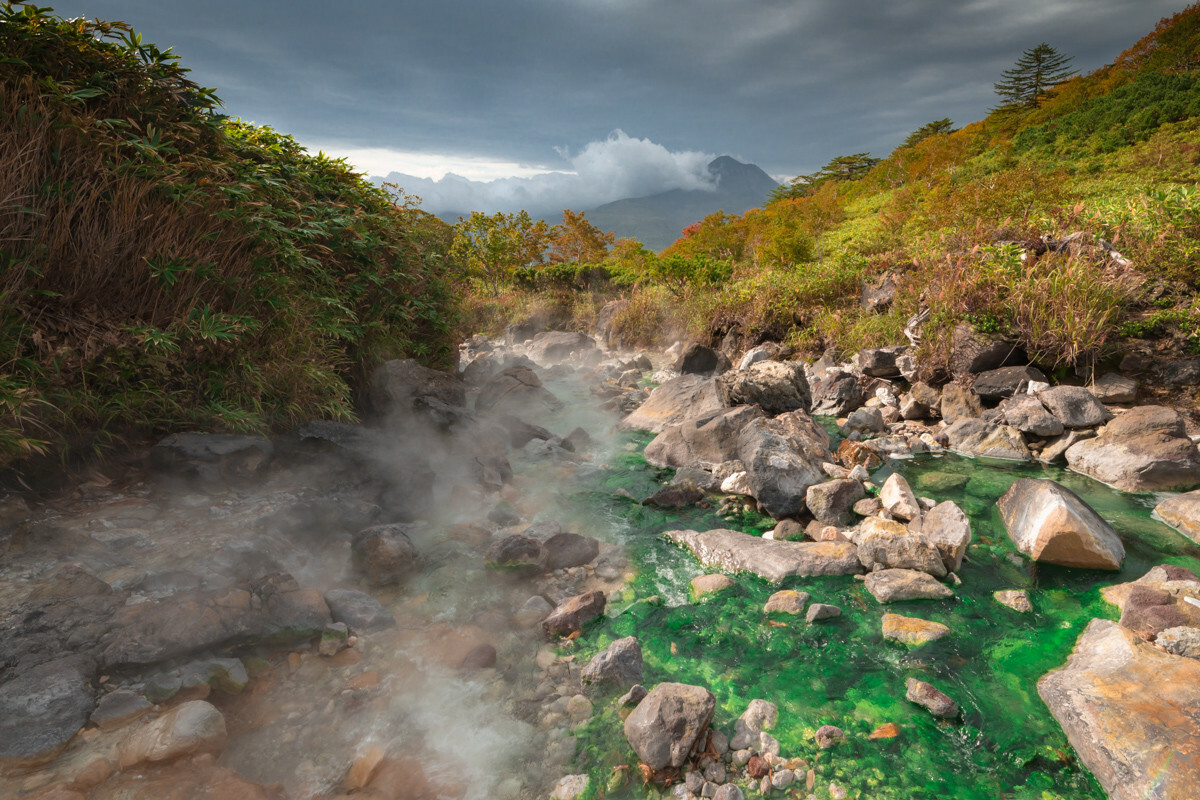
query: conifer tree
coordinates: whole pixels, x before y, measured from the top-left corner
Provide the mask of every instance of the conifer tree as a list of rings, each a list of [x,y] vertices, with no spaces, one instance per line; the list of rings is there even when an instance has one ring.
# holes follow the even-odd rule
[[[994,85],[995,91],[1005,101],[995,109],[1000,111],[1039,107],[1042,100],[1051,94],[1053,88],[1077,73],[1075,69],[1070,69],[1068,65],[1073,58],[1059,53],[1055,48],[1044,42],[1035,47],[1025,51],[1012,68],[1002,72],[1004,80]]]

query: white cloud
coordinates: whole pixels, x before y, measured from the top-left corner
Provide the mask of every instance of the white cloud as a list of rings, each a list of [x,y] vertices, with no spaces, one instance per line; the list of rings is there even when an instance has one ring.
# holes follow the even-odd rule
[[[405,191],[422,197],[424,209],[436,213],[464,213],[475,210],[487,212],[526,210],[538,216],[556,216],[565,208],[587,210],[618,199],[650,195],[674,189],[715,189],[707,167],[715,155],[694,151],[672,151],[648,139],[631,137],[617,129],[604,140],[591,142],[575,154],[560,148],[557,154],[571,165],[568,171],[553,171],[511,163],[424,154],[406,161],[387,161],[388,151],[376,151],[372,162],[381,168],[364,167],[371,175],[387,174],[386,180],[398,183]],[[354,163],[360,167],[368,163],[362,156]],[[325,151],[340,155],[344,152],[329,148]]]

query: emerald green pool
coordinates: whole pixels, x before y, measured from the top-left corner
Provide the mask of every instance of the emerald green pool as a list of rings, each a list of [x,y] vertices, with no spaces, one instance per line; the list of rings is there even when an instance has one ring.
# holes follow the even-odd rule
[[[610,598],[608,614],[567,649],[582,663],[617,638],[635,634],[643,645],[646,687],[668,680],[705,686],[717,696],[715,726],[727,732],[752,698],[764,698],[779,705],[779,723],[773,731],[785,757],[803,757],[818,770],[813,795],[825,798],[834,780],[853,798],[1014,798],[1042,800],[1104,797],[1104,793],[1075,756],[1036,691],[1037,678],[1064,662],[1080,633],[1093,617],[1115,618],[1118,611],[1100,598],[1100,587],[1136,579],[1157,563],[1174,563],[1200,572],[1200,548],[1150,517],[1156,497],[1120,493],[1087,478],[1056,468],[927,455],[890,463],[872,477],[879,484],[894,470],[905,475],[918,495],[957,502],[972,520],[973,538],[954,599],[877,604],[859,581],[848,577],[792,579],[777,587],[751,575],[737,575],[737,587],[694,605],[687,598],[687,581],[705,571],[691,555],[657,535],[666,529],[727,527],[758,533],[774,527],[771,519],[751,514],[731,522],[704,508],[670,512],[644,507],[619,492],[646,498],[672,475],[646,465],[640,454],[649,436],[625,434],[623,450],[601,471],[582,476],[565,501],[578,529],[605,527],[623,541],[638,574],[622,596]],[[1001,524],[994,502],[1019,477],[1051,477],[1075,491],[1116,528],[1128,552],[1122,571],[1115,573],[1035,565],[1016,551]],[[594,718],[578,732],[577,768],[591,776],[589,795],[625,798],[657,797],[664,789],[622,779],[636,763],[613,702],[598,702]],[[767,597],[780,588],[802,589],[816,601],[840,606],[844,615],[809,626],[800,618],[762,613]],[[881,618],[886,611],[945,623],[953,632],[938,642],[911,648],[882,639]],[[964,711],[960,723],[942,722],[904,698],[906,677],[927,680],[955,700]],[[994,590],[1027,589],[1035,612],[1021,615],[992,599]],[[849,739],[830,751],[818,751],[811,737],[825,723],[843,728]],[[867,735],[886,722],[900,726],[898,738],[870,740]],[[786,796],[807,796],[801,782]]]

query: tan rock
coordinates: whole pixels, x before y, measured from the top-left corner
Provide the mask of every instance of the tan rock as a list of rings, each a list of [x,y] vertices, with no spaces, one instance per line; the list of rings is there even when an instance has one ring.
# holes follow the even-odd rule
[[[951,633],[949,627],[943,624],[917,618],[909,617],[889,613],[884,615],[882,623],[883,638],[909,645],[919,645],[938,640]]]

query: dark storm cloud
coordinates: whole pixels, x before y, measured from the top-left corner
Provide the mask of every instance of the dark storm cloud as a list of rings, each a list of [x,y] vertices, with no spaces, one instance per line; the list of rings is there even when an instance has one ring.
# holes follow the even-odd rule
[[[783,176],[814,170],[836,155],[864,150],[884,156],[911,130],[930,120],[950,116],[960,125],[981,118],[996,100],[991,86],[1024,50],[1044,40],[1073,57],[1082,72],[1099,67],[1153,28],[1158,19],[1183,8],[1186,0],[793,0],[439,0],[386,2],[287,0],[75,0],[57,6],[58,13],[127,20],[160,46],[174,45],[201,84],[217,87],[229,113],[278,127],[306,143],[454,155],[571,169],[555,147],[574,154],[618,129],[677,151],[729,153]]]

